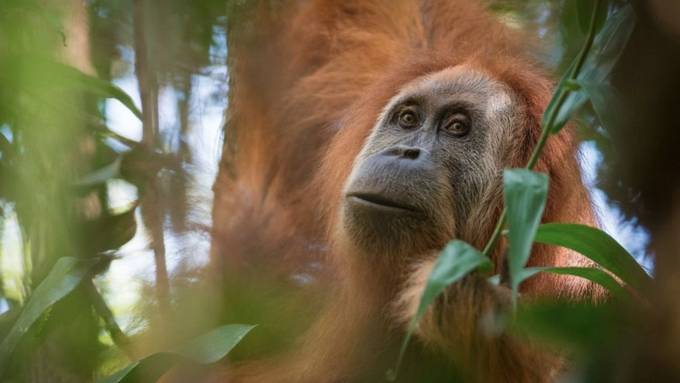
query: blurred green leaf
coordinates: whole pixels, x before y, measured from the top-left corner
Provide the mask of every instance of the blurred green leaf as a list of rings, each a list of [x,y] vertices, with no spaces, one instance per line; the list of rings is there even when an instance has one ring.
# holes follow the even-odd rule
[[[101,184],[111,179],[118,177],[120,174],[121,165],[122,161],[122,156],[118,156],[115,161],[110,164],[98,169],[91,173],[86,175],[76,182],[76,186],[83,187],[89,187]]]
[[[544,174],[539,173],[524,169],[506,169],[504,173],[504,200],[507,211],[508,236],[509,240],[508,262],[510,282],[513,293],[513,301],[516,301],[517,289],[521,280],[521,273],[530,256],[533,239],[541,219],[547,198],[548,186],[548,177]]]
[[[618,61],[631,35],[635,25],[635,14],[631,5],[626,5],[610,16],[600,32],[595,39],[591,51],[584,64],[582,75],[577,78],[580,80],[584,80],[595,83],[599,83],[607,78],[614,66]]]
[[[102,139],[110,138],[108,139],[113,139],[131,148],[134,148],[141,144],[140,142],[130,139],[108,129],[107,125],[101,124],[95,124],[94,128],[98,134],[96,135]]]
[[[559,10],[560,13],[559,26],[562,37],[569,40],[562,42],[566,45],[572,45],[577,50],[580,43],[587,31],[587,25],[585,29],[581,24],[581,17],[580,15],[582,6],[579,4],[584,1],[580,0],[578,1],[567,1]],[[574,41],[578,39],[578,42]]]
[[[387,379],[391,381],[396,379],[402,360],[413,333],[418,323],[424,314],[427,308],[444,290],[448,286],[460,280],[473,271],[478,269],[484,271],[490,270],[492,266],[490,259],[468,244],[459,240],[454,240],[448,244],[440,254],[429,276],[416,313],[411,322],[407,333],[402,344],[395,369],[387,372]]]
[[[570,65],[573,58],[578,54],[585,34],[581,29],[579,24],[578,9],[578,5],[576,1],[565,1],[559,8],[559,21],[558,23],[560,43],[553,48],[558,51],[559,61],[556,61],[561,72],[566,73],[565,69]]]
[[[0,153],[4,155],[11,150],[12,150],[12,146],[8,139],[0,132]]]
[[[487,270],[491,268],[491,261],[479,251],[463,241],[458,240],[454,240],[447,245],[438,258],[428,279],[415,316],[417,322],[420,320],[424,314],[427,308],[446,287],[460,280],[471,272],[477,269]]]
[[[95,263],[93,260],[82,260],[72,257],[62,257],[56,263],[44,280],[40,283],[31,296],[8,334],[0,344],[0,372],[21,339],[28,331],[38,318],[50,307],[74,290],[88,273]]]
[[[112,98],[117,100],[120,102],[138,118],[142,120],[142,112],[137,108],[132,99],[125,91],[111,83],[83,73],[72,67],[65,67],[65,71],[71,70],[75,71],[74,77],[79,77],[83,84],[93,93],[105,98]]]
[[[126,383],[155,381],[177,364],[187,362],[203,364],[210,364],[218,361],[227,355],[255,326],[239,324],[232,324],[217,328],[176,349],[169,352],[156,353],[133,363],[104,379],[100,380],[100,383]]]
[[[587,352],[600,349],[614,336],[624,328],[625,316],[621,316],[611,305],[601,304],[579,303],[563,300],[557,300],[521,305],[519,308],[510,327],[514,332],[546,341],[553,345],[558,345]]]
[[[589,29],[595,5],[598,4],[598,8],[595,21],[595,31],[600,30],[607,17],[608,1],[604,0],[599,2],[592,0],[576,0],[577,11],[577,15],[580,31],[585,35]]]
[[[609,17],[597,36],[580,72],[576,78],[576,82],[580,89],[576,91],[568,91],[569,86],[574,85],[567,82],[574,69],[573,63],[569,66],[544,114],[542,124],[546,126],[546,118],[551,115],[562,92],[568,92],[553,124],[549,128],[554,134],[562,129],[574,112],[582,106],[587,101],[590,94],[583,89],[583,84],[606,84],[606,80],[626,45],[635,24],[635,15],[631,6],[625,6]],[[598,100],[599,106],[603,103]]]
[[[621,121],[622,101],[617,90],[612,86],[604,82],[598,84],[585,81],[578,81],[579,86],[585,93],[590,100],[594,110],[602,125],[608,129],[613,129],[621,125]]]
[[[639,291],[649,282],[650,278],[647,274],[629,253],[608,234],[598,229],[583,225],[575,224],[548,223],[540,226],[536,235],[535,242],[565,247],[575,251],[587,257],[618,277],[625,283]]]
[[[141,111],[137,108],[131,97],[124,91],[115,85],[109,82],[87,74],[73,67],[58,62],[46,56],[23,55],[7,59],[5,62],[11,65],[20,66],[20,68],[14,68],[0,67],[0,79],[6,80],[11,84],[13,79],[7,76],[12,76],[17,73],[34,73],[49,74],[55,80],[46,84],[41,78],[34,79],[33,83],[26,82],[31,78],[26,79],[21,83],[22,87],[34,87],[38,89],[41,87],[70,87],[77,88],[95,95],[105,98],[112,98],[117,100],[121,103],[136,116],[141,119],[142,115]]]
[[[523,269],[520,275],[521,281],[528,279],[539,273],[545,272],[563,275],[570,275],[584,278],[599,284],[614,294],[615,296],[622,297],[626,295],[625,289],[608,273],[600,269],[593,267],[533,267]]]

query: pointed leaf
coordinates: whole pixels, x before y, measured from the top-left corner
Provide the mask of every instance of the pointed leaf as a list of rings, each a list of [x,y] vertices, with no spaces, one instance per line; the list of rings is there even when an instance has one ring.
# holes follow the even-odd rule
[[[120,88],[112,83],[87,74],[75,68],[56,61],[48,56],[40,55],[23,55],[16,55],[4,61],[15,67],[0,67],[0,79],[11,81],[11,74],[20,71],[27,73],[39,73],[49,76],[55,80],[47,83],[40,78],[32,79],[31,77],[21,80],[34,81],[27,85],[38,87],[57,87],[81,89],[104,98],[112,98],[119,101],[137,117],[141,119],[142,114],[130,96]]]
[[[577,12],[580,31],[585,35],[589,31],[595,4],[599,4],[593,0],[577,0]],[[597,11],[595,22],[595,29],[596,31],[600,29],[605,21],[607,16],[608,1],[600,1]]]
[[[607,19],[594,41],[592,47],[580,72],[576,75],[577,82],[580,86],[583,82],[593,84],[601,84],[606,80],[623,51],[631,35],[635,22],[635,14],[630,5],[623,7]],[[590,94],[582,89],[574,90],[569,90],[567,79],[571,77],[574,69],[574,62],[565,73],[544,114],[542,123],[543,127],[547,125],[547,116],[551,116],[557,106],[557,100],[562,97],[566,97],[557,113],[554,122],[549,128],[551,132],[556,133],[562,129],[573,114],[577,110],[587,101]],[[563,92],[567,92],[566,96],[562,96]]]
[[[612,86],[604,82],[598,84],[590,82],[585,81],[577,81],[580,87],[590,100],[594,110],[603,126],[609,129],[615,128],[621,125],[621,112],[623,109],[623,102],[617,90]]]
[[[578,80],[584,80],[594,83],[599,83],[607,78],[616,63],[619,59],[631,35],[635,25],[635,14],[632,6],[626,5],[610,16],[600,32],[594,40],[592,49],[583,66],[582,75],[578,76]]]
[[[153,354],[138,361],[134,362],[110,376],[98,382],[103,383],[127,383],[155,381],[175,365],[186,362],[191,362],[201,364],[210,364],[218,361],[226,356],[255,326],[239,324],[232,324],[219,327],[172,351]]]
[[[86,261],[71,257],[62,257],[57,261],[52,269],[42,282],[37,287],[22,310],[18,318],[0,345],[0,371],[22,338],[41,315],[50,307],[67,295],[77,287],[95,264],[92,260]]]
[[[454,240],[447,245],[438,258],[429,277],[419,305],[416,314],[417,321],[421,319],[427,308],[446,287],[460,280],[471,272],[479,268],[488,269],[491,267],[491,261],[479,251],[463,241],[458,240]]]
[[[507,218],[509,245],[508,259],[509,275],[514,298],[516,296],[517,288],[521,280],[521,272],[529,258],[533,240],[541,219],[547,198],[548,186],[548,177],[544,174],[539,173],[524,169],[509,169],[504,171],[504,199],[507,212]]]
[[[640,291],[651,280],[648,275],[629,253],[608,234],[598,229],[583,225],[575,224],[548,223],[540,226],[536,235],[535,241],[540,243],[565,247],[575,251],[585,256],[609,271],[636,290]]]
[[[86,175],[76,182],[75,186],[82,187],[89,187],[101,184],[113,178],[120,176],[120,171],[122,160],[122,156],[119,156],[110,164],[96,170]]]
[[[616,337],[620,337],[626,326],[627,316],[620,315],[620,311],[609,305],[605,304],[597,305],[561,300],[521,305],[510,327],[515,332],[548,341],[552,344],[586,352],[598,351],[604,345]]]
[[[428,306],[433,303],[437,296],[443,292],[446,287],[458,281],[476,269],[487,270],[491,269],[492,265],[490,259],[468,244],[459,240],[454,240],[448,244],[439,256],[428,279],[415,316],[412,319],[406,335],[403,340],[397,362],[395,368],[387,372],[387,379],[393,382],[396,378],[404,355],[413,333],[418,323],[424,314]]]

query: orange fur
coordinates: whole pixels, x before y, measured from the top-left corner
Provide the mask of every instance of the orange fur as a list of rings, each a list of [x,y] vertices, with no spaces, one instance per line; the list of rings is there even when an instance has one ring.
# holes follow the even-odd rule
[[[260,1],[230,38],[232,84],[227,141],[215,189],[213,261],[255,262],[253,253],[285,270],[311,259],[322,259],[332,266],[335,283],[327,309],[293,354],[278,361],[248,364],[221,377],[228,382],[321,382],[372,381],[371,370],[384,371],[384,363],[393,362],[391,347],[402,335],[403,323],[409,319],[436,253],[413,255],[413,266],[400,270],[376,270],[336,235],[341,191],[355,160],[384,105],[403,85],[423,75],[461,64],[482,70],[508,86],[521,101],[524,131],[513,138],[514,148],[506,162],[511,167],[525,164],[540,133],[539,119],[551,96],[552,83],[532,59],[530,39],[500,22],[475,1],[465,0],[290,0],[276,6]],[[531,382],[550,381],[560,366],[559,357],[505,336],[486,338],[478,333],[481,315],[506,301],[502,294],[472,276],[447,291],[448,300],[429,311],[418,332],[423,341],[475,370],[468,379],[483,381]],[[572,133],[567,130],[550,140],[536,169],[550,175],[551,186],[544,221],[594,223],[589,200],[580,178]],[[560,295],[576,298],[593,294],[593,286],[573,277],[539,276],[521,287],[525,296]],[[472,229],[461,232],[460,237],[478,247],[489,237],[503,202],[499,194],[490,200]],[[536,245],[530,265],[583,265],[589,263],[574,253]],[[434,310],[449,316],[452,322],[434,320]],[[505,246],[502,242],[493,258],[497,261]],[[309,244],[322,244],[311,250]]]

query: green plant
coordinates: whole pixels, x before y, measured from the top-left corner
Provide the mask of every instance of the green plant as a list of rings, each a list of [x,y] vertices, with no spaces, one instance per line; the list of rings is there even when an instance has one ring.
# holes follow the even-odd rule
[[[492,263],[489,257],[501,235],[506,234],[510,243],[506,261],[509,267],[509,286],[512,292],[513,311],[518,311],[518,287],[525,280],[539,273],[551,273],[571,275],[590,280],[603,286],[620,299],[628,299],[629,295],[615,277],[626,283],[628,288],[640,290],[650,279],[630,254],[606,233],[598,229],[580,225],[558,224],[540,224],[547,196],[548,179],[546,175],[532,171],[549,137],[559,132],[578,108],[590,99],[603,122],[609,118],[605,113],[604,101],[608,96],[605,91],[610,89],[605,82],[627,41],[634,25],[634,16],[631,6],[625,6],[611,11],[607,0],[578,1],[579,20],[585,36],[580,52],[568,68],[557,87],[543,117],[541,135],[524,169],[506,169],[503,176],[505,205],[492,235],[482,252],[459,240],[452,241],[440,255],[429,277],[415,316],[404,339],[395,369],[387,372],[388,380],[396,379],[400,364],[412,334],[427,308],[447,287],[473,272],[487,273]],[[533,242],[566,247],[580,253],[595,262],[600,267],[560,267],[526,268]],[[554,316],[527,315],[530,310],[520,307],[524,315],[514,317],[520,322],[525,321],[553,320]],[[555,325],[553,321],[552,331],[561,332]],[[569,319],[574,315],[560,311]],[[489,279],[499,281],[498,275]]]
[[[173,366],[182,363],[212,363],[224,357],[253,327],[245,325],[225,325],[168,352],[155,353],[142,358],[132,348],[132,341],[119,326],[114,315],[94,282],[95,277],[104,273],[120,248],[137,234],[138,224],[135,216],[140,200],[134,201],[125,207],[112,207],[108,198],[107,182],[123,179],[137,184],[140,196],[149,179],[155,179],[160,169],[172,167],[172,161],[161,151],[115,133],[107,123],[104,108],[107,101],[119,102],[136,118],[141,119],[145,116],[126,92],[104,76],[100,77],[66,62],[64,50],[78,43],[71,34],[64,32],[69,6],[46,5],[32,0],[9,0],[0,5],[0,130],[0,224],[5,224],[3,213],[6,209],[16,214],[22,241],[21,256],[26,264],[20,299],[0,316],[0,381],[29,380],[36,356],[50,348],[58,357],[67,353],[67,358],[47,361],[48,368],[71,363],[63,369],[68,380],[87,381],[98,375],[102,354],[122,351],[131,364],[105,381],[146,381],[159,376]],[[0,299],[6,303],[2,281],[0,277]],[[110,336],[114,347],[108,347],[102,336]],[[97,202],[88,206],[87,197]],[[0,256],[4,256],[4,248],[0,245]]]

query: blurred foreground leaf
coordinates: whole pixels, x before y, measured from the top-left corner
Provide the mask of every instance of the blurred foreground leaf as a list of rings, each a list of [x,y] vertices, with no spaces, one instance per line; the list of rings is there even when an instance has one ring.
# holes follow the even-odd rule
[[[606,19],[607,15],[608,1],[604,1],[596,2],[592,0],[578,0],[576,2],[577,18],[579,25],[580,32],[584,35],[588,32],[591,20],[591,16],[593,13],[593,7],[597,5],[599,8],[596,14],[597,16],[595,20],[595,30],[599,30],[602,26]]]
[[[458,240],[454,240],[448,244],[439,256],[429,276],[423,293],[420,299],[416,314],[409,325],[409,329],[403,341],[395,369],[388,371],[387,376],[388,380],[392,381],[396,379],[405,351],[410,341],[413,332],[426,310],[443,291],[448,286],[460,280],[473,271],[479,269],[483,271],[491,269],[492,265],[490,259],[474,248],[465,242]]]
[[[21,87],[37,89],[51,87],[76,88],[100,97],[116,99],[138,118],[142,119],[142,114],[130,96],[120,88],[112,83],[84,73],[75,68],[56,61],[46,56],[23,55],[6,58],[5,63],[14,66],[0,65],[0,77],[5,83],[10,84],[14,83],[15,79],[11,77],[18,73],[40,73],[52,77],[55,81],[47,82],[43,81],[44,76],[38,77],[33,81],[29,75],[22,79]]]
[[[90,173],[86,175],[80,179],[76,182],[76,186],[81,187],[89,187],[99,185],[104,183],[112,179],[120,176],[120,172],[122,160],[123,160],[122,156],[118,156],[113,162]]]
[[[41,315],[49,308],[67,295],[77,287],[88,273],[95,263],[93,260],[83,260],[72,257],[62,257],[55,264],[53,268],[31,295],[18,318],[5,338],[0,345],[0,372],[22,338]]]
[[[584,81],[576,81],[584,93],[586,93],[601,124],[607,129],[614,129],[621,125],[621,114],[623,101],[622,101],[618,92],[614,87],[604,82],[600,83],[596,83]]]
[[[607,78],[618,61],[630,37],[635,26],[635,13],[631,5],[626,5],[611,15],[607,20],[600,32],[596,37],[590,54],[585,61],[582,74],[578,79],[582,79],[594,83],[599,83]]]
[[[548,127],[551,131],[555,133],[562,129],[574,112],[588,100],[589,94],[581,88],[578,82],[582,81],[591,84],[601,84],[605,82],[624,49],[635,25],[635,15],[631,6],[624,6],[615,13],[609,16],[604,25],[596,37],[580,72],[576,78],[577,82],[568,81],[574,69],[573,63],[566,72],[559,84],[558,89],[545,112],[542,125],[547,125],[546,117],[552,114],[557,105],[557,100],[563,97],[562,92],[569,91],[552,125]]]
[[[507,262],[509,269],[510,282],[513,294],[513,302],[516,302],[517,291],[521,280],[521,274],[529,258],[535,234],[541,220],[547,197],[548,187],[548,177],[544,174],[539,173],[524,169],[509,169],[504,171],[504,198],[507,215],[509,246]]]
[[[429,277],[415,316],[416,321],[420,320],[424,314],[428,306],[433,303],[437,296],[443,292],[446,287],[458,281],[471,272],[479,268],[486,270],[491,269],[491,261],[479,251],[463,241],[458,240],[454,240],[447,245],[438,258]]]
[[[537,232],[535,241],[540,243],[565,247],[575,251],[585,256],[620,278],[623,282],[640,291],[650,279],[648,275],[631,255],[615,240],[605,232],[585,225],[575,224],[547,223],[540,226]]]
[[[126,383],[155,381],[177,364],[187,362],[203,364],[210,364],[218,361],[227,355],[255,326],[254,325],[232,324],[220,327],[201,336],[183,346],[171,351],[156,353],[133,363],[104,379],[98,382],[103,383]]]
[[[615,336],[619,335],[626,325],[622,321],[626,320],[615,307],[605,304],[596,305],[587,303],[577,303],[561,300],[542,302],[520,306],[511,325],[511,329],[522,334],[548,342],[551,344],[589,352],[603,348]]]

